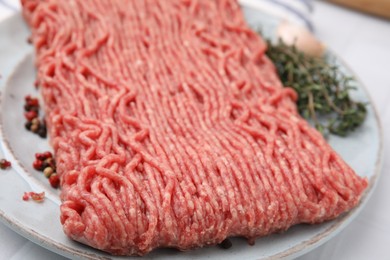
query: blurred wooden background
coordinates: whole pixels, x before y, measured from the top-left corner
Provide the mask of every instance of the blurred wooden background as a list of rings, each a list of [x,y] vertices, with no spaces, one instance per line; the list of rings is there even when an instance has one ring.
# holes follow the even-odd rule
[[[390,0],[327,0],[330,2],[338,4],[358,10],[364,12],[374,15],[380,16],[384,18],[390,19]]]

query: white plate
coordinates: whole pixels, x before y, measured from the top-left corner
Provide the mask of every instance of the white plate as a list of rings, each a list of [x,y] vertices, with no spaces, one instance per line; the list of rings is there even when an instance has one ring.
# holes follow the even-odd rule
[[[0,79],[1,102],[0,135],[0,158],[4,157],[12,162],[12,169],[0,172],[0,218],[4,223],[23,236],[40,245],[59,254],[70,258],[113,259],[120,259],[70,240],[64,235],[59,219],[59,206],[58,191],[51,188],[43,175],[35,171],[32,167],[35,152],[50,150],[47,141],[24,130],[23,104],[25,96],[29,94],[38,95],[33,86],[35,75],[33,63],[33,51],[31,46],[27,45],[28,30],[20,13],[0,24],[0,71],[3,75]],[[359,175],[368,177],[370,182],[362,201],[356,208],[333,221],[317,225],[296,225],[283,234],[275,234],[256,240],[255,246],[249,246],[244,239],[232,239],[233,247],[228,250],[223,250],[216,247],[212,247],[193,250],[185,253],[170,249],[157,249],[142,259],[199,259],[252,259],[285,258],[290,259],[303,254],[325,242],[338,233],[357,216],[373,191],[380,171],[382,155],[382,138],[379,120],[372,103],[362,85],[358,83],[358,89],[354,94],[355,98],[368,103],[368,115],[365,124],[347,138],[341,138],[333,136],[329,139],[330,143],[352,167]],[[245,9],[245,13],[249,23],[253,26],[262,28],[263,32],[270,33],[278,21],[254,10]],[[44,203],[26,202],[22,200],[23,192],[32,190],[38,192],[45,191],[48,196]],[[329,56],[334,58],[346,73],[352,74],[348,68],[335,56],[329,52]]]

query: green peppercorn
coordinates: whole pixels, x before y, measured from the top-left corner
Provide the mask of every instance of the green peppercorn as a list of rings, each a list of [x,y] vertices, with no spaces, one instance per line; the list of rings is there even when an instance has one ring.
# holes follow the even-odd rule
[[[35,118],[31,120],[31,123],[34,125],[39,125],[40,124],[40,120],[37,118]]]
[[[43,172],[45,176],[45,177],[49,178],[54,172],[53,167],[52,169],[49,165],[49,167],[46,167],[43,171]]]
[[[30,129],[33,133],[37,133],[39,129],[39,125],[35,124],[32,124],[30,128]]]

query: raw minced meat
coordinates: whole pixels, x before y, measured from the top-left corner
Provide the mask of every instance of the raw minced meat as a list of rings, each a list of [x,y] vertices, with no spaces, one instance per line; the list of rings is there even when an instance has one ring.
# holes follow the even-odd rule
[[[23,12],[32,30],[32,41],[36,49],[37,76],[43,98],[50,140],[55,152],[58,173],[61,177],[61,220],[65,232],[70,238],[111,253],[121,255],[143,255],[158,247],[173,247],[182,250],[219,243],[230,236],[242,236],[252,241],[258,237],[284,230],[297,223],[316,223],[332,219],[356,206],[368,181],[359,177],[331,148],[320,134],[298,115],[295,103],[296,92],[281,85],[273,65],[264,53],[266,46],[264,41],[246,25],[240,6],[233,0],[22,0]]]

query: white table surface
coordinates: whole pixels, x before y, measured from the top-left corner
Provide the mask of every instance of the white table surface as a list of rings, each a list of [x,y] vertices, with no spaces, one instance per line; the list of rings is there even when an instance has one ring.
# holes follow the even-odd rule
[[[338,235],[325,244],[303,256],[297,259],[304,260],[316,259],[320,260],[339,259],[347,259],[359,260],[372,259],[381,260],[390,259],[390,175],[386,172],[390,165],[390,161],[386,156],[390,146],[390,138],[385,134],[390,127],[390,22],[355,12],[322,2],[314,2],[315,11],[312,18],[315,26],[317,36],[347,62],[367,87],[379,112],[384,130],[384,144],[385,156],[382,173],[376,190],[359,216],[345,229]],[[27,259],[36,260],[42,260],[46,259],[57,260],[64,258],[36,245],[15,233],[0,223],[0,260],[23,260]]]

